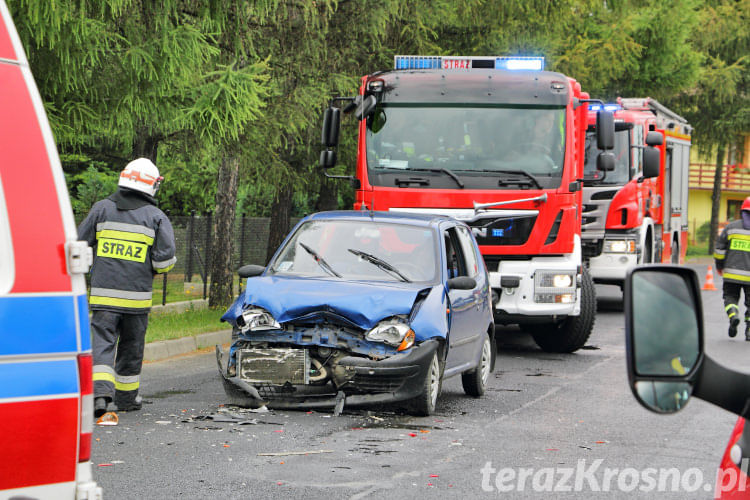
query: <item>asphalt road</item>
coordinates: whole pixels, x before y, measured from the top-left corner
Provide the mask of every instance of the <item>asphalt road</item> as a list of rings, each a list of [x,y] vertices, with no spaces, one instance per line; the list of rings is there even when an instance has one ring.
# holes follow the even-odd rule
[[[485,398],[464,397],[459,377],[445,381],[435,416],[423,418],[383,411],[347,411],[337,418],[326,412],[280,411],[243,415],[257,423],[244,425],[200,419],[227,409],[213,353],[202,353],[145,365],[141,392],[149,403],[141,412],[120,414],[120,426],[95,428],[93,450],[94,476],[108,498],[390,498],[472,498],[476,497],[531,498],[712,498],[716,470],[736,417],[697,399],[676,415],[660,416],[643,409],[633,398],[627,383],[624,356],[624,323],[620,290],[614,287],[598,287],[598,313],[594,332],[586,348],[570,356],[540,352],[528,336],[512,328],[503,330],[497,364]],[[750,357],[750,342],[727,338],[720,292],[703,292],[707,351],[715,359],[744,372]],[[659,485],[659,473],[672,467],[678,470],[676,491],[668,474]],[[264,456],[260,453],[318,451],[308,455]],[[706,267],[696,267],[703,279]]]

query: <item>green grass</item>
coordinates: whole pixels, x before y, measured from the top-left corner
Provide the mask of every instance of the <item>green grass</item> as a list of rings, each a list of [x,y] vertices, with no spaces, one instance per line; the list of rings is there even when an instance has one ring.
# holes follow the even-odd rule
[[[692,245],[688,245],[686,253],[686,257],[688,260],[692,260],[700,258],[706,258],[711,256],[708,253],[707,243],[701,243],[703,244]]]
[[[193,336],[203,333],[223,330],[229,328],[229,324],[218,321],[225,309],[204,309],[202,310],[190,310],[183,312],[150,314],[146,337],[146,342],[171,339],[189,336]]]
[[[186,285],[183,281],[185,275],[179,274],[168,274],[167,283],[167,298],[166,303],[171,303],[199,299],[203,299],[203,283],[199,281],[199,277],[196,275],[193,282]],[[152,301],[153,305],[162,305],[162,294],[164,285],[163,280],[163,276],[156,276],[153,281],[153,290]],[[233,291],[237,292],[239,277],[234,276]]]

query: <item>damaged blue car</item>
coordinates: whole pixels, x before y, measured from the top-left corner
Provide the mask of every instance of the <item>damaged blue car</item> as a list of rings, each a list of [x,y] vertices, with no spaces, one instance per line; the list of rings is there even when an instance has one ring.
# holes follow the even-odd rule
[[[332,408],[339,413],[344,406],[370,406],[388,403],[404,403],[417,415],[432,414],[444,379],[460,374],[465,393],[477,397],[483,395],[495,361],[494,327],[487,271],[469,227],[459,221],[441,216],[356,211],[315,213],[299,222],[274,255],[267,267],[249,265],[238,270],[241,277],[247,278],[244,291],[221,318],[233,326],[233,341],[227,353],[217,346],[217,360],[225,391],[232,403],[244,406],[266,405],[278,408]]]

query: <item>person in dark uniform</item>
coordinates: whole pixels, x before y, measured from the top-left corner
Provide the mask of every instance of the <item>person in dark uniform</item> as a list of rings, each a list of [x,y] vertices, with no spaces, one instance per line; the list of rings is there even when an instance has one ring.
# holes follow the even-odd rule
[[[174,234],[169,218],[156,206],[155,195],[163,180],[157,168],[149,159],[139,158],[129,163],[120,175],[117,192],[96,203],[78,229],[79,239],[87,241],[94,251],[89,302],[92,311],[94,403],[95,416],[99,418],[107,412],[108,406],[113,400],[119,411],[140,410],[142,401],[138,393],[148,317],[151,306],[152,284],[155,274],[168,272],[176,263]]]
[[[745,312],[745,340],[750,342],[750,200],[750,196],[742,203],[740,219],[730,222],[722,232],[715,246],[714,255],[717,271],[723,278],[723,296],[725,309],[730,322],[728,333],[730,337],[735,337],[740,320],[739,309],[740,291],[744,292]]]

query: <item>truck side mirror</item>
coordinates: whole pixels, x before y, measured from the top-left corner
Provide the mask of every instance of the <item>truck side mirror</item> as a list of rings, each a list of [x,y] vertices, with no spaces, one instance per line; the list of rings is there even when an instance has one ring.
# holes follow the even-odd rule
[[[368,117],[369,117],[376,107],[377,103],[376,96],[370,95],[363,99],[361,103],[355,111],[355,115],[359,121]]]
[[[646,141],[645,141],[648,146],[657,146],[663,144],[663,136],[659,132],[653,131],[649,131],[646,137]]]
[[[597,159],[597,169],[601,171],[613,171],[616,165],[615,162],[615,157],[613,153],[604,151],[598,154]]]
[[[336,166],[337,158],[336,151],[327,149],[322,151],[320,157],[319,162],[319,166],[324,169],[328,169],[332,168]]]
[[[601,110],[597,112],[596,119],[596,129],[597,147],[601,150],[610,150],[614,148],[615,132],[614,116],[613,112]]]
[[[321,144],[327,148],[338,146],[340,125],[340,119],[341,109],[334,107],[330,107],[324,111],[321,139]]]
[[[649,178],[658,177],[660,170],[660,153],[658,149],[651,147],[647,147],[643,149],[643,178]]]
[[[684,407],[690,397],[703,361],[703,320],[697,276],[692,269],[669,266],[644,266],[633,270],[627,277],[625,285],[626,347],[629,380],[634,396],[645,407],[658,413],[673,413]]]

